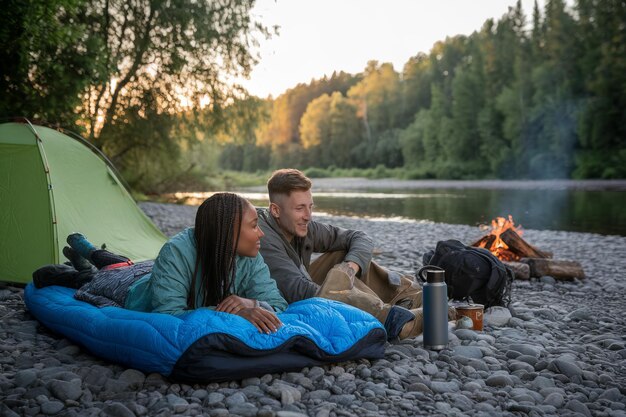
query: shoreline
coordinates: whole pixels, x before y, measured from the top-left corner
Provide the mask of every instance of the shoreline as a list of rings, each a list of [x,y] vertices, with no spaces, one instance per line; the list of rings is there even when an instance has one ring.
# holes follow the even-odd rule
[[[599,191],[626,191],[626,180],[489,180],[406,180],[390,178],[382,179],[370,179],[359,177],[346,177],[342,178],[312,178],[314,191],[379,190],[406,190],[429,189],[501,189],[524,190],[576,190]],[[241,187],[240,191],[261,192],[266,192],[266,185]]]
[[[22,288],[0,286],[0,352],[0,415],[9,417],[44,415],[73,416],[169,416],[178,415],[274,417],[399,416],[431,415],[464,416],[569,415],[626,416],[626,326],[622,311],[626,310],[625,237],[572,232],[526,230],[525,238],[534,245],[554,251],[555,258],[580,260],[588,277],[584,280],[561,282],[545,276],[539,280],[514,282],[509,315],[499,321],[486,319],[484,331],[450,330],[448,347],[438,352],[424,350],[421,337],[386,345],[385,359],[353,361],[222,383],[190,384],[175,383],[157,374],[146,374],[98,359],[72,342],[45,329],[25,310]],[[375,260],[383,266],[411,274],[421,263],[422,255],[440,240],[453,238],[467,242],[480,233],[477,227],[439,223],[379,222],[360,218],[333,216],[322,219],[342,227],[365,230],[374,240],[377,250]],[[168,236],[193,224],[196,207],[142,202],[140,206]]]

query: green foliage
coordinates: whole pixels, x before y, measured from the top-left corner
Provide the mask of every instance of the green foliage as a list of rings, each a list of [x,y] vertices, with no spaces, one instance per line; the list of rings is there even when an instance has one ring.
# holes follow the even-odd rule
[[[136,2],[83,0],[21,1],[9,0],[0,24],[0,117],[21,114],[85,128],[90,138],[114,160],[132,185],[143,192],[210,189],[257,181],[277,167],[307,167],[309,177],[342,176],[418,178],[626,178],[626,3],[612,0],[577,0],[572,8],[562,0],[547,0],[542,11],[536,5],[529,20],[518,1],[499,19],[489,19],[470,36],[454,36],[435,43],[429,53],[420,53],[409,59],[399,74],[391,64],[370,61],[361,74],[338,73],[296,86],[275,98],[248,97],[236,86],[227,86],[224,80],[247,74],[257,60],[250,48],[257,37],[270,34],[249,15],[254,1],[140,0]]]
[[[89,32],[88,22],[85,17],[86,7],[85,2],[80,0],[7,0],[2,3],[2,15],[0,27],[0,107],[0,117],[24,116],[33,119],[46,121],[66,127],[72,127],[78,118],[76,110],[81,104],[82,95],[86,87],[102,78],[101,66],[98,57],[102,47],[102,41]]]

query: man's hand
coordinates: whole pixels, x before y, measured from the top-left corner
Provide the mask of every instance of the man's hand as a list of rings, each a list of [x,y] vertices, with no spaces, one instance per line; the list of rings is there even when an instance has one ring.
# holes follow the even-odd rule
[[[258,305],[256,300],[243,298],[235,295],[230,295],[217,305],[216,311],[224,312],[232,314],[238,314],[239,311],[246,308],[253,308],[258,306]]]
[[[248,320],[262,333],[270,334],[272,332],[276,332],[282,325],[282,323],[275,314],[260,307],[254,307],[252,308],[244,308],[240,310],[236,314]]]

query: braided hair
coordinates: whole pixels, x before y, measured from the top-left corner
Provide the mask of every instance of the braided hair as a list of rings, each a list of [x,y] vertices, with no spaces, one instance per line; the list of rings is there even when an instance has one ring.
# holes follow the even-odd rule
[[[241,196],[231,193],[218,193],[205,200],[199,208],[196,215],[194,235],[196,243],[197,252],[195,268],[191,283],[187,306],[190,310],[196,308],[196,278],[201,270],[201,278],[200,291],[203,295],[204,306],[216,305],[229,295],[230,287],[235,275],[236,251],[238,243],[244,208],[248,202]]]

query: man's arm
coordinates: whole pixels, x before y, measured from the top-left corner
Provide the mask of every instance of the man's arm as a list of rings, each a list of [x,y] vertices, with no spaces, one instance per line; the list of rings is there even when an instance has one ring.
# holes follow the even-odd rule
[[[276,281],[278,288],[288,303],[292,303],[304,299],[314,297],[318,290],[319,286],[312,281],[293,261],[286,252],[284,247],[282,241],[275,239],[262,239],[261,252],[262,256],[269,268],[271,277]]]
[[[371,262],[374,246],[373,242],[365,232],[346,229],[313,221],[308,225],[313,242],[313,252],[323,253],[341,250],[347,252],[345,259],[346,262],[354,262],[362,272]]]

